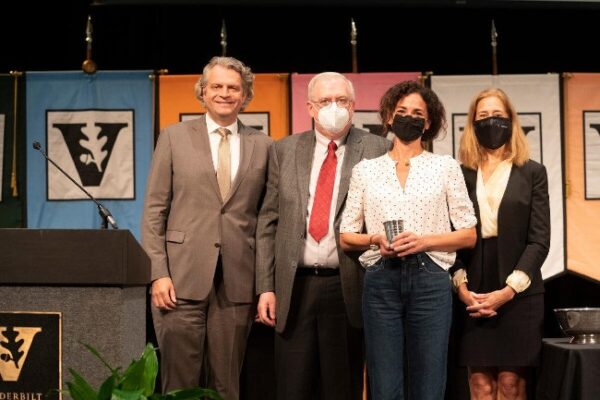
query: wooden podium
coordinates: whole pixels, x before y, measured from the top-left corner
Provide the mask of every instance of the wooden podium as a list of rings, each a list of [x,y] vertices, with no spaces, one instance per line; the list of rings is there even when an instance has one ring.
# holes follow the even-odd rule
[[[71,378],[67,368],[73,368],[97,387],[110,372],[80,343],[89,344],[96,348],[113,367],[127,367],[133,358],[139,358],[146,342],[146,301],[147,285],[150,280],[150,261],[140,245],[128,230],[0,229],[0,312],[58,312],[62,314],[61,353],[62,385]]]

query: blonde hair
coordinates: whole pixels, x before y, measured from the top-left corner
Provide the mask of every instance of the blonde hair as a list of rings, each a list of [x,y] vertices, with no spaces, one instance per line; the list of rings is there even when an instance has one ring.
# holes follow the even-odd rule
[[[459,159],[464,166],[473,169],[477,169],[486,158],[486,151],[484,147],[480,145],[475,135],[473,124],[475,120],[477,107],[480,101],[486,98],[495,97],[500,100],[512,122],[512,134],[505,146],[504,159],[510,161],[519,167],[529,160],[530,156],[528,143],[519,121],[518,115],[513,105],[504,91],[497,88],[489,88],[478,93],[470,104],[467,118],[467,122],[460,142],[459,155]]]

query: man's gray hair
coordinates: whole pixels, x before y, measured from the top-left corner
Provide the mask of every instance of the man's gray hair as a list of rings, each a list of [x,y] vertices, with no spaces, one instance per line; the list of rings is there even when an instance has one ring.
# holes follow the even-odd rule
[[[335,79],[340,79],[346,82],[348,90],[350,96],[350,100],[355,101],[355,94],[353,85],[351,81],[344,75],[337,72],[324,72],[314,76],[310,81],[308,85],[308,99],[311,101],[316,101],[320,99],[313,99],[312,96],[314,88],[317,83],[322,80]]]
[[[210,70],[217,65],[229,69],[236,71],[240,74],[242,81],[242,86],[243,94],[247,97],[242,105],[243,110],[250,102],[254,96],[253,86],[255,77],[250,68],[240,61],[232,57],[213,57],[205,67],[204,67],[202,75],[196,83],[194,88],[196,96],[204,106],[204,90],[206,87],[208,80],[207,75]]]

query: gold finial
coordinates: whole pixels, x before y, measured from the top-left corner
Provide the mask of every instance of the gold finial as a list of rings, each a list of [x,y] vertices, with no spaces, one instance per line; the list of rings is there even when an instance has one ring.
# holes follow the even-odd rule
[[[357,30],[355,22],[353,18],[351,18],[351,32],[350,41],[352,48],[352,70],[353,74],[358,72],[357,57]]]
[[[222,21],[221,33],[220,34],[221,39],[220,43],[222,48],[222,56],[225,57],[227,52],[227,34],[225,22],[225,18]]]
[[[497,58],[497,38],[498,36],[494,21],[492,18],[491,31],[491,35],[492,57],[492,74],[494,75],[498,75]]]
[[[88,74],[94,74],[97,69],[96,63],[92,59],[92,41],[93,41],[92,37],[93,29],[92,25],[91,16],[88,16],[86,28],[86,36],[85,40],[87,45],[86,46],[86,58],[83,63],[82,66],[83,71]]]

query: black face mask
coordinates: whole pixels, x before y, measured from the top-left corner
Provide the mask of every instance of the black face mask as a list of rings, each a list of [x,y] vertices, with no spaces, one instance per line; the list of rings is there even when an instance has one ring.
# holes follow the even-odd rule
[[[499,148],[505,144],[510,138],[512,134],[512,122],[510,118],[493,116],[473,122],[475,134],[480,145],[488,149],[494,150]]]
[[[417,139],[423,135],[425,123],[425,119],[421,118],[414,118],[410,116],[404,116],[396,115],[393,120],[391,127],[392,132],[401,140],[405,142],[411,142]]]

